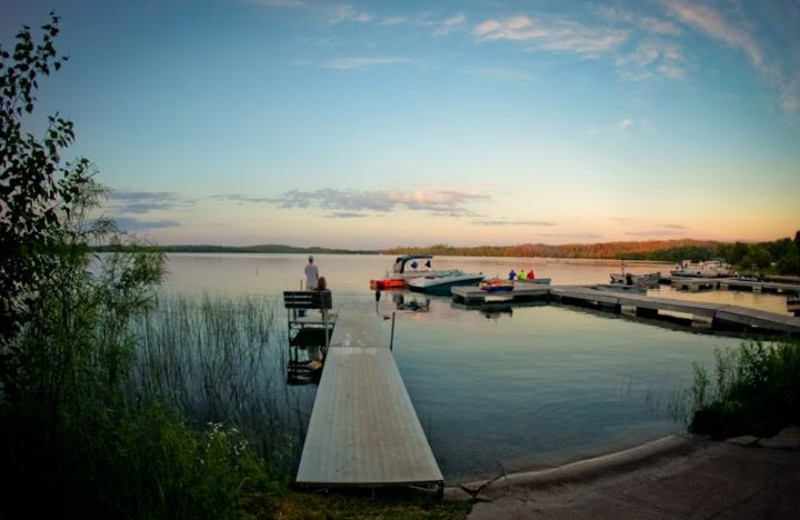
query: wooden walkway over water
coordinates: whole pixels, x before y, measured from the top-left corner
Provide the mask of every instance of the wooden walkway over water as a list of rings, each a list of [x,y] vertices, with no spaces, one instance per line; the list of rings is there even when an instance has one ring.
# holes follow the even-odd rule
[[[443,490],[443,478],[388,346],[388,338],[382,338],[378,326],[378,316],[371,312],[340,309],[312,412],[296,480],[298,484],[319,487],[351,486],[372,487],[415,485]]]
[[[765,292],[789,294],[800,294],[800,285],[788,283],[760,281],[742,280],[734,278],[685,278],[673,277],[670,282],[673,287],[694,292],[703,289],[742,290],[748,290],[754,292]]]
[[[623,308],[633,309],[637,316],[659,319],[662,311],[668,313],[678,313],[691,316],[693,321],[698,317],[710,323],[711,327],[720,329],[733,328],[756,332],[762,331],[800,335],[800,318],[786,314],[782,314],[725,304],[690,301],[648,296],[647,295],[595,289],[587,286],[542,286],[535,288],[515,288],[509,293],[490,295],[476,287],[454,287],[452,293],[454,302],[466,305],[479,305],[492,300],[502,299],[511,304],[531,301],[536,299],[610,310],[617,313],[622,312]]]

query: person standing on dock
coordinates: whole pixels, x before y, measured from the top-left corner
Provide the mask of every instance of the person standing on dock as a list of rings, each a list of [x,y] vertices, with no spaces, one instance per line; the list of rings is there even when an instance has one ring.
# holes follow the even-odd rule
[[[306,290],[312,290],[316,289],[319,279],[319,274],[318,267],[314,263],[314,257],[309,255],[308,259],[308,263],[305,268],[306,282]]]

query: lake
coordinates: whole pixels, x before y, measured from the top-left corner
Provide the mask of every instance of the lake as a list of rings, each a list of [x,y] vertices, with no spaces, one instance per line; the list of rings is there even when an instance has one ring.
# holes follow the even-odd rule
[[[685,425],[672,421],[666,407],[676,393],[692,384],[693,363],[712,367],[716,348],[737,346],[742,340],[644,324],[630,318],[550,304],[514,308],[492,313],[455,308],[447,297],[427,297],[415,293],[385,291],[377,305],[368,280],[385,277],[394,257],[375,255],[317,255],[315,261],[333,293],[334,307],[342,312],[375,312],[388,318],[395,311],[394,354],[404,382],[441,469],[450,482],[509,471],[548,466],[624,448],[685,431]],[[227,296],[251,295],[271,297],[279,307],[282,291],[300,289],[306,255],[212,254],[173,254],[168,256],[168,271],[162,291],[190,297],[203,294]],[[492,258],[436,257],[433,269],[457,268],[502,277],[511,269],[534,269],[537,277],[551,278],[553,285],[607,283],[611,272],[619,272],[619,262]],[[663,296],[704,299],[785,312],[785,300],[773,295],[718,291],[689,294],[660,290]],[[672,264],[633,264],[631,272],[669,271]],[[429,312],[397,310],[400,298],[406,304],[413,301],[428,305]],[[308,416],[316,386],[295,390],[310,398],[299,400]],[[381,321],[387,344],[391,333],[391,319]]]

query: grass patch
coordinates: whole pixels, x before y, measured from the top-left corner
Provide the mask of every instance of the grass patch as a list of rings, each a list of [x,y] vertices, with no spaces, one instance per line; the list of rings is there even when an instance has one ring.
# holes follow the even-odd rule
[[[693,386],[682,394],[679,405],[673,411],[676,415],[685,414],[688,419],[690,432],[718,438],[725,438],[747,434],[762,437],[772,436],[786,426],[800,424],[800,340],[788,339],[772,343],[755,340],[745,342],[735,349],[718,350],[713,373],[695,364],[695,374]]]
[[[472,507],[472,501],[445,501],[412,490],[407,492],[376,490],[376,497],[365,496],[365,492],[348,491],[343,490],[328,494],[288,492],[273,494],[253,494],[247,497],[245,509],[255,518],[269,520],[368,520],[389,519],[412,520],[456,520],[465,519]]]

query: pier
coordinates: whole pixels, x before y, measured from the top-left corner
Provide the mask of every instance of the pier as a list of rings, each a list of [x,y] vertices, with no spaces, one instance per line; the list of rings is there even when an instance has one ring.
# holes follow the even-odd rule
[[[444,480],[398,370],[387,339],[381,338],[376,313],[347,308],[341,309],[331,340],[308,428],[296,480],[301,485],[320,488],[349,486],[370,488],[396,486],[421,486],[442,492]]]
[[[767,281],[744,280],[735,278],[688,278],[672,277],[670,281],[671,286],[680,290],[687,290],[693,292],[703,289],[738,290],[745,290],[755,292],[764,292],[800,295],[800,285],[788,283]]]
[[[763,332],[800,335],[800,317],[719,303],[697,302],[650,296],[619,291],[602,290],[586,286],[541,286],[534,289],[525,287],[519,290],[515,287],[513,291],[499,295],[493,295],[474,287],[455,287],[452,291],[453,302],[467,306],[479,306],[500,299],[509,305],[536,300],[588,307],[619,313],[629,311],[640,317],[655,319],[667,319],[674,318],[673,312],[685,316],[693,322],[706,323],[713,329],[732,329],[758,333]]]

